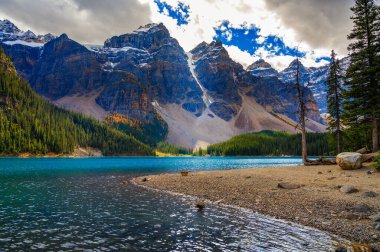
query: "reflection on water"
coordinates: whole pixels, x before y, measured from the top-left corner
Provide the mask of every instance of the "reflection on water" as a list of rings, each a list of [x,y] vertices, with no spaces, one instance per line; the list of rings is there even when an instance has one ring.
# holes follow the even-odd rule
[[[51,167],[51,161],[39,165],[28,163],[28,159],[14,162],[10,159],[0,159],[0,251],[31,250],[64,250],[69,251],[86,250],[113,251],[117,250],[138,251],[285,251],[331,251],[334,244],[333,238],[326,233],[265,217],[245,211],[217,206],[210,207],[199,213],[188,199],[148,190],[128,184],[123,186],[122,181],[145,171],[140,169],[123,170],[122,166],[109,168],[104,161],[102,169],[98,163],[94,171],[85,165],[92,166],[93,159],[80,160],[82,167],[73,172],[72,167],[75,163],[59,159],[55,159],[55,166]],[[129,163],[128,159],[116,159],[124,164]],[[14,170],[9,170],[12,165]],[[149,159],[150,163],[155,162]],[[28,172],[28,167],[32,167]]]

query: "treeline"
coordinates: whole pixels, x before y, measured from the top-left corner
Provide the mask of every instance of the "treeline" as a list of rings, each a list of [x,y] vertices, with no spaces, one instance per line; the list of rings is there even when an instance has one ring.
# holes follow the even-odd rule
[[[152,149],[131,136],[128,136],[119,131],[86,116],[76,113],[70,112],[55,106],[46,101],[32,90],[26,81],[22,80],[17,74],[15,69],[10,59],[5,54],[0,46],[0,155],[16,155],[20,153],[26,152],[34,154],[45,154],[51,152],[68,154],[73,152],[76,146],[99,148],[106,155],[153,155]]]
[[[177,155],[191,155],[193,154],[193,150],[185,147],[178,146],[165,142],[162,142],[158,143],[156,150],[160,152],[165,153]]]
[[[300,144],[301,138],[301,134],[293,134],[285,132],[271,131],[260,131],[262,132],[244,134],[236,136],[225,142],[209,145],[207,149],[207,154],[215,156],[263,156],[270,155],[277,156],[284,155],[299,156],[303,153]],[[334,152],[331,148],[331,137],[329,134],[321,133],[308,133],[307,138],[308,143],[307,150],[310,155],[315,156],[330,155]]]
[[[346,72],[341,69],[341,63],[336,57],[336,53],[332,50],[329,76],[327,83],[327,98],[329,118],[328,117],[329,129],[335,136],[335,141],[338,153],[342,150],[354,151],[360,148],[367,147],[374,152],[379,151],[379,133],[380,101],[380,7],[374,0],[355,0],[355,5],[350,9],[353,13],[351,19],[353,22],[353,28],[351,32],[347,37],[350,42],[348,48],[350,64]]]

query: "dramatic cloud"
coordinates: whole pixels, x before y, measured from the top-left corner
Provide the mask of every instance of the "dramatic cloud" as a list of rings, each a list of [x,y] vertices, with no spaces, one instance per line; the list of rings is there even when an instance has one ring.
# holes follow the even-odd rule
[[[59,1],[43,0],[0,0],[0,17],[7,18],[11,20],[22,29],[30,29],[35,32],[40,33],[46,33],[50,32],[59,35],[62,33],[66,33],[72,38],[83,43],[93,43],[102,44],[106,38],[120,34],[130,32],[142,25],[151,22],[150,17],[151,13],[149,5],[141,3],[137,0],[112,0],[108,1],[100,0],[63,0]]]
[[[352,23],[350,20],[351,13],[350,8],[354,4],[354,0],[270,0],[266,0],[266,5],[269,11],[275,12],[286,27],[296,30],[295,31],[297,41],[308,43],[312,48],[328,48],[335,49],[341,53],[345,53],[347,45],[346,37],[352,28]]]
[[[209,42],[219,38],[225,45],[231,57],[245,66],[260,58],[264,58],[279,70],[285,67],[298,55],[306,66],[318,66],[326,64],[331,49],[335,49],[341,58],[347,55],[346,49],[348,42],[346,38],[352,27],[349,17],[351,13],[349,8],[355,0],[221,0],[207,0],[203,1],[189,0],[63,0],[56,1],[47,0],[0,0],[0,18],[8,18],[14,22],[23,29],[30,29],[38,33],[44,33],[51,32],[57,34],[66,33],[75,40],[83,43],[102,44],[105,39],[114,35],[130,32],[142,25],[152,22],[163,23],[187,52],[203,41]]]

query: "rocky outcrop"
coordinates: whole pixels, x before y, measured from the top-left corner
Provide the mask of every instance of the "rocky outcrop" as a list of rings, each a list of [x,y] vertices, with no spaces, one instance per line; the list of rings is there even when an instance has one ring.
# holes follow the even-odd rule
[[[108,61],[104,63],[112,66],[111,72],[121,70],[133,73],[146,88],[150,103],[154,101],[160,104],[166,104],[170,103],[181,104],[184,109],[189,111],[198,116],[202,114],[205,106],[202,100],[202,92],[198,86],[189,69],[187,56],[177,40],[171,37],[166,27],[162,24],[151,24],[141,27],[131,34],[126,34],[109,39],[105,42],[104,49],[100,54],[105,54]]]
[[[15,43],[21,43],[22,41],[26,42],[45,43],[55,38],[55,36],[49,33],[45,35],[37,35],[33,33],[33,32],[29,30],[25,32],[21,30],[9,20],[5,19],[6,20],[0,20],[0,41],[4,42],[7,41],[18,41]]]
[[[329,72],[329,64],[325,65],[318,68],[313,67],[309,68],[306,67],[301,64],[300,67],[300,74],[301,76],[300,81],[303,86],[308,87],[312,91],[314,98],[317,103],[321,113],[327,113],[327,80]],[[289,66],[279,73],[279,78],[285,83],[294,83],[295,78],[294,75],[297,66],[294,60]],[[344,72],[348,67],[350,62],[348,57],[341,59],[340,64],[344,74]]]
[[[349,152],[345,152],[338,155],[337,154],[336,160],[337,164],[344,170],[351,170],[358,169],[362,167],[362,155],[359,153]]]
[[[55,100],[60,98],[66,95],[78,93],[83,93],[97,89],[103,86],[104,82],[104,76],[102,72],[101,66],[97,60],[95,53],[90,51],[85,47],[74,41],[68,38],[67,34],[62,34],[61,36],[47,43],[43,48],[43,52],[32,72],[32,74],[29,80],[33,88],[40,94],[50,99]]]
[[[242,99],[238,92],[238,86],[237,75],[243,71],[243,67],[239,64],[235,62],[229,57],[228,53],[220,41],[214,41],[209,44],[203,42],[191,51],[195,65],[195,72],[199,81],[203,86],[214,101],[210,106],[211,111],[224,120],[228,121],[236,115],[240,108],[242,101]]]
[[[124,71],[118,70],[107,78],[107,84],[96,100],[97,103],[106,110],[118,113],[123,115],[127,115],[131,118],[137,119],[143,121],[152,121],[155,114],[151,112],[155,110],[150,102],[146,89],[134,75]]]
[[[276,70],[268,63],[265,60],[261,59],[248,66],[247,71],[249,71],[252,75],[262,77],[274,76],[278,77],[279,74],[277,70]]]
[[[285,115],[292,119],[296,121],[298,120],[297,114],[298,110],[298,100],[296,90],[290,86],[282,82],[276,77],[264,77],[260,78],[255,78],[252,85],[247,93],[250,96],[255,97],[258,103],[262,105],[270,111],[272,111],[276,113]],[[306,107],[307,105],[308,112],[307,116],[315,121],[320,122],[321,118],[318,109],[318,107],[309,89],[305,89],[305,93],[308,101]]]

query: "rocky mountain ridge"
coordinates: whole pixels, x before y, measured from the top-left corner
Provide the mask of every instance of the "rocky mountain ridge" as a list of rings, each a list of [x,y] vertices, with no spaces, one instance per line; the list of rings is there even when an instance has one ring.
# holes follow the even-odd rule
[[[317,102],[319,110],[321,114],[327,113],[326,90],[326,85],[329,72],[329,64],[317,68],[315,67],[305,67],[300,61],[300,81],[303,86],[309,88],[314,96],[314,100]],[[292,61],[287,68],[279,72],[273,68],[270,64],[266,62],[262,58],[248,67],[247,70],[251,72],[253,75],[263,77],[271,77],[275,76],[285,84],[292,84],[295,82],[296,62]],[[345,56],[340,62],[343,72],[345,72],[349,65],[349,58]]]
[[[268,129],[294,131],[294,126],[297,119],[295,101],[295,96],[277,75],[265,76],[257,76],[253,73],[258,67],[246,71],[242,66],[231,59],[220,41],[214,41],[209,44],[203,42],[189,52],[185,52],[176,39],[172,38],[163,24],[148,24],[131,33],[113,37],[106,40],[103,46],[84,46],[72,40],[64,34],[37,47],[29,44],[13,44],[6,40],[1,40],[1,45],[14,61],[18,72],[29,81],[31,85],[37,92],[58,105],[90,115],[102,120],[110,113],[118,113],[132,119],[147,122],[154,120],[159,114],[169,125],[169,142],[191,147],[223,140],[239,133]],[[315,100],[311,99],[308,108],[312,111],[309,116],[309,131],[323,131],[324,127]],[[307,93],[311,94],[310,90],[306,87]]]

